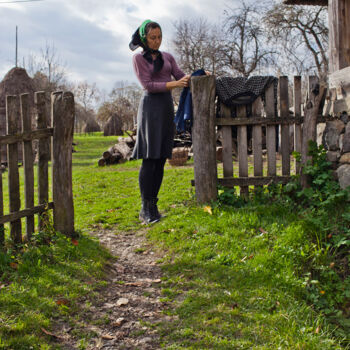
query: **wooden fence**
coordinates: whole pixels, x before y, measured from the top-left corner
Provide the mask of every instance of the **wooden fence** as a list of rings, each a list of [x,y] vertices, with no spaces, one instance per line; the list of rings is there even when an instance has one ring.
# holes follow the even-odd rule
[[[263,109],[260,96],[251,107],[252,113],[248,117],[246,105],[237,106],[236,117],[232,118],[230,108],[221,104],[219,117],[215,118],[215,76],[192,78],[191,83],[194,116],[192,134],[193,141],[195,184],[197,201],[203,203],[217,199],[217,184],[228,187],[240,186],[240,195],[247,197],[249,190],[249,186],[261,186],[276,183],[286,184],[289,180],[291,173],[291,143],[297,152],[301,152],[302,148],[302,85],[300,76],[294,77],[293,97],[294,113],[290,113],[288,82],[288,77],[283,76],[279,78],[278,89],[278,105],[279,115],[276,114],[275,102],[276,98],[273,84],[269,86],[265,92],[265,105]],[[216,145],[216,133],[218,126],[222,130],[222,143],[223,177],[218,179],[217,172]],[[248,176],[248,145],[247,130],[248,126],[252,128],[252,152],[254,171],[254,176]],[[234,173],[232,152],[233,148],[232,139],[232,127],[237,127],[238,178]],[[281,174],[277,174],[277,162],[276,125],[280,126],[280,134]],[[263,126],[266,136],[267,171],[265,176],[263,172],[263,150],[262,146],[263,132]],[[310,95],[318,81],[316,77],[308,77],[308,94]],[[301,165],[296,163],[294,167],[298,173]],[[291,126],[295,127],[294,132],[290,133]],[[289,139],[294,133],[294,140]]]
[[[34,98],[36,113],[37,130],[32,130],[32,118],[29,108],[29,94],[22,94],[18,96],[6,96],[6,120],[7,126],[6,135],[0,137],[0,146],[7,145],[8,186],[9,196],[9,214],[4,215],[3,186],[3,175],[0,176],[0,245],[3,246],[5,242],[5,235],[4,224],[10,222],[10,235],[13,242],[17,244],[22,243],[22,218],[25,218],[25,229],[26,241],[30,239],[35,230],[34,215],[39,214],[38,222],[39,230],[44,228],[47,222],[47,211],[53,208],[53,221],[55,229],[69,236],[74,233],[74,217],[72,187],[72,148],[74,121],[74,95],[69,92],[54,92],[51,96],[51,128],[49,126],[45,94],[44,92],[36,92]],[[24,188],[25,197],[24,202],[25,209],[21,209],[19,162],[19,149],[18,144],[23,144],[23,158]],[[37,153],[37,170],[38,204],[34,204],[34,168],[35,156],[33,150],[33,140],[38,140]],[[49,162],[52,156],[52,194],[53,201],[49,202]]]

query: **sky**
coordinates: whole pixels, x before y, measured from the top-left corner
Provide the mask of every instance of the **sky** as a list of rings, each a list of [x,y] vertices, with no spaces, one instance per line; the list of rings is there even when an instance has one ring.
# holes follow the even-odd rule
[[[29,55],[40,56],[40,52],[48,45],[54,48],[58,59],[66,68],[68,80],[73,82],[86,81],[91,84],[95,82],[100,89],[110,91],[117,81],[123,81],[136,82],[131,63],[133,54],[128,47],[132,34],[145,19],[152,19],[161,25],[163,32],[162,50],[171,52],[171,40],[174,30],[173,24],[175,20],[185,19],[206,18],[209,23],[218,23],[223,17],[224,10],[235,5],[237,0],[106,0],[47,0],[31,2],[23,2],[5,3],[6,0],[0,0],[0,80],[2,80],[7,71],[15,66],[15,40],[16,24],[18,28],[18,65],[23,66],[27,62]]]

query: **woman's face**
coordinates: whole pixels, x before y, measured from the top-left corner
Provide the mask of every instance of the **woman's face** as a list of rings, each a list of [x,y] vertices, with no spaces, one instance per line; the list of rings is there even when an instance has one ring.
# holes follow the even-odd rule
[[[147,42],[148,47],[153,50],[158,50],[161,44],[162,40],[162,33],[160,29],[161,28],[151,28],[147,34],[146,36]]]

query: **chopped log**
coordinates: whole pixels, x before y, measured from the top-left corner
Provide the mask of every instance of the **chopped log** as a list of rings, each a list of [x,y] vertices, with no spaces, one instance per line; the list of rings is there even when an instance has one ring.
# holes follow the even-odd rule
[[[106,164],[106,160],[103,158],[102,158],[98,160],[98,166],[105,166]]]
[[[130,135],[129,137],[120,137],[117,143],[104,152],[103,152],[102,157],[98,162],[98,166],[103,166],[113,164],[120,164],[126,161],[130,160],[135,144],[134,138]]]
[[[104,152],[102,156],[103,156],[103,158],[107,160],[108,159],[110,159],[115,152],[114,146],[110,147],[107,151]]]
[[[132,153],[133,148],[130,148],[125,140],[122,140],[116,144],[114,148],[115,148],[115,152],[119,152],[125,160],[130,160]]]

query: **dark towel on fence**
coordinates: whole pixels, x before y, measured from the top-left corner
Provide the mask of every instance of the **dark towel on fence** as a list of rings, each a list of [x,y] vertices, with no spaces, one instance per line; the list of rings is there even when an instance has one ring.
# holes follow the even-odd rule
[[[182,91],[181,95],[180,96],[179,104],[174,121],[176,125],[177,131],[182,132],[186,130],[186,120],[190,127],[191,125],[192,127],[192,96],[189,87],[185,87]],[[204,70],[203,69],[199,69],[191,74],[191,76],[201,76],[206,74]]]
[[[262,95],[264,101],[264,95],[265,89],[273,83],[275,90],[275,96],[277,96],[277,85],[278,79],[272,76],[253,76],[249,78],[241,77],[232,77],[227,76],[216,79],[216,92],[221,102],[228,106],[232,106],[245,104],[249,104],[255,101],[258,96]]]

